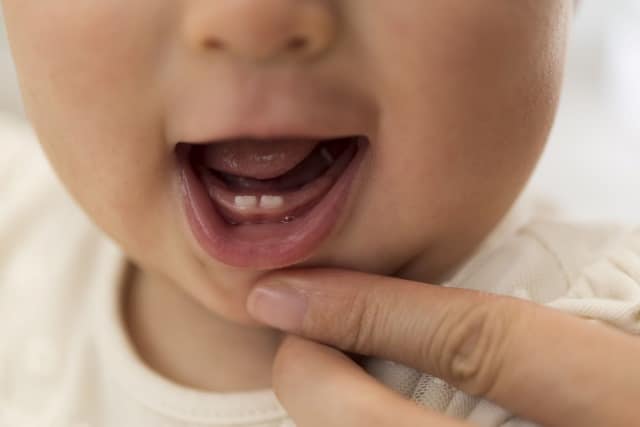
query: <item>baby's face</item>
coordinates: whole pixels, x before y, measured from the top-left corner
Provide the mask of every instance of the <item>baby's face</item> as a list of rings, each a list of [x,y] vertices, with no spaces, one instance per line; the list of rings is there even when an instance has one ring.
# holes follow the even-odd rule
[[[212,311],[234,320],[247,322],[244,301],[254,279],[263,271],[288,266],[333,266],[433,280],[454,266],[501,218],[521,190],[537,160],[548,135],[557,102],[572,4],[569,0],[157,0],[72,2],[56,0],[2,0],[27,112],[52,163],[76,199],[105,231],[115,238],[145,273],[180,287]]]

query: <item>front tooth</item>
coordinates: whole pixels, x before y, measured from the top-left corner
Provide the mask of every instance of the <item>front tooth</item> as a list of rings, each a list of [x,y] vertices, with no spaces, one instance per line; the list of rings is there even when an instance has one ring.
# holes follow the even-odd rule
[[[258,205],[258,201],[256,196],[243,196],[237,195],[234,199],[234,203],[237,208],[243,210],[254,208]]]
[[[283,197],[279,196],[275,196],[263,195],[260,199],[260,206],[261,208],[270,209],[276,209],[281,207],[284,203]]]

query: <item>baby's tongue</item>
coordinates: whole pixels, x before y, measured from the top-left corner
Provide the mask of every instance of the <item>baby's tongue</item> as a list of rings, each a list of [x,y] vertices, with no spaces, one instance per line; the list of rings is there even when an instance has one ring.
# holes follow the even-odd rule
[[[210,144],[203,149],[203,162],[206,167],[228,174],[257,179],[271,179],[282,175],[292,169],[310,154],[319,141],[310,139],[262,140],[243,139],[227,142]]]

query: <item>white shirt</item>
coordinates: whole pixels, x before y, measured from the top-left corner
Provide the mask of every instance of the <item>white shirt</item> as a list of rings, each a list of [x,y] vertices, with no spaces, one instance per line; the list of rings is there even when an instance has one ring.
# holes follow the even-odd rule
[[[36,137],[24,122],[0,115],[0,426],[75,427],[118,426],[190,427],[221,426],[266,427],[294,426],[271,389],[232,393],[203,392],[175,384],[149,368],[136,353],[123,326],[119,302],[127,260],[119,248],[97,229],[60,186],[36,143]],[[487,239],[477,254],[451,278],[452,285],[530,299],[584,317],[601,320],[632,333],[640,333],[640,230],[628,227],[577,225],[540,219],[541,215],[520,204]],[[438,379],[388,361],[369,359],[366,367],[373,376],[421,404],[467,420],[482,427],[529,425],[489,402],[468,396]]]

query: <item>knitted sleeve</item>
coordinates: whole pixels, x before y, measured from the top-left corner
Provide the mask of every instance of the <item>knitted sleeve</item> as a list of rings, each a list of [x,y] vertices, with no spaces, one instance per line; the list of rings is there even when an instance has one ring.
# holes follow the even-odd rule
[[[623,236],[620,242],[609,249],[597,260],[586,267],[571,281],[571,285],[566,295],[548,304],[550,307],[588,319],[598,320],[625,331],[634,334],[640,334],[640,228],[636,228],[627,235]]]

